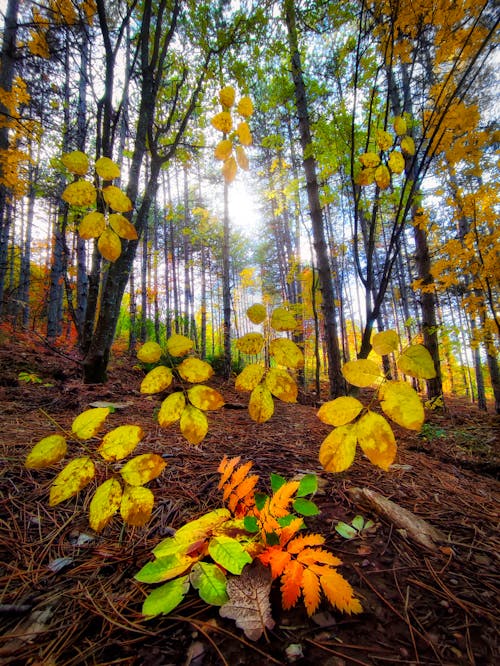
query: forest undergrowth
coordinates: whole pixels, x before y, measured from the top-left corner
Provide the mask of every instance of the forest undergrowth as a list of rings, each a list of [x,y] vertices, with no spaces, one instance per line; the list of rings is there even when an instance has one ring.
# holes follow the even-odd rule
[[[37,336],[21,335],[4,339],[0,351],[0,410],[2,423],[0,481],[0,664],[60,665],[95,664],[191,665],[216,664],[324,664],[331,666],[357,664],[492,665],[499,662],[498,639],[498,463],[499,421],[492,408],[485,414],[462,398],[446,396],[447,410],[426,411],[426,421],[420,434],[396,427],[398,458],[387,474],[359,457],[347,472],[335,475],[324,472],[318,461],[318,447],[331,428],[319,420],[311,396],[302,394],[297,405],[278,403],[272,420],[260,425],[251,421],[233,382],[211,381],[230,404],[210,416],[210,431],[200,446],[189,445],[177,429],[162,430],[152,417],[162,398],[140,394],[139,385],[144,373],[126,356],[114,358],[106,385],[83,385],[78,361],[72,353],[48,348]],[[341,572],[354,589],[363,606],[362,614],[349,616],[333,611],[324,601],[310,619],[302,605],[284,612],[276,588],[271,603],[275,626],[256,642],[248,641],[232,621],[221,618],[215,609],[190,592],[172,614],[145,621],[140,610],[148,588],[133,577],[149,559],[153,548],[183,524],[221,505],[217,468],[223,456],[253,460],[254,470],[265,482],[273,471],[289,479],[298,474],[311,473],[318,475],[318,490],[313,499],[321,513],[306,520],[309,528],[325,537],[325,547],[342,560]],[[34,443],[60,427],[70,431],[74,416],[102,400],[120,405],[109,418],[115,426],[126,420],[142,426],[146,435],[137,450],[158,453],[168,466],[150,485],[156,499],[152,517],[145,527],[128,527],[117,517],[98,535],[88,528],[88,494],[49,508],[47,497],[54,470],[27,470],[23,462]],[[443,541],[427,549],[414,535],[364,501],[358,488],[376,492],[443,533]],[[354,530],[348,540],[335,529],[340,521],[349,524],[359,515],[374,522],[368,529]]]

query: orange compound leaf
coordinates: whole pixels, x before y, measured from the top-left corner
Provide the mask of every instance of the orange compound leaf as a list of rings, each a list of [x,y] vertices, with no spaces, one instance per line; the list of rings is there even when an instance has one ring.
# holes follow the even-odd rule
[[[239,462],[241,458],[240,456],[235,457],[228,459],[226,455],[225,455],[220,464],[217,470],[221,475],[221,478],[218,485],[218,489],[221,489],[231,475],[234,469]]]
[[[303,574],[304,570],[302,565],[295,560],[291,560],[286,567],[282,575],[281,582],[282,604],[284,610],[287,610],[293,607],[297,602],[300,596],[303,579]]]
[[[271,546],[258,556],[261,562],[266,566],[270,567],[272,578],[274,579],[282,575],[286,567],[291,561],[291,556],[288,552],[283,550],[279,547]]]
[[[249,461],[241,466],[233,472],[232,476],[226,486],[224,490],[223,496],[223,500],[226,501],[229,496],[234,490],[243,480],[247,475],[253,465],[253,461]]]
[[[320,548],[306,548],[297,555],[298,561],[307,566],[314,564],[325,564],[334,567],[342,564],[341,560],[328,551]]]
[[[328,572],[320,577],[320,581],[323,592],[331,604],[340,610],[349,614],[355,613],[361,613],[363,609],[359,600],[354,597],[354,592],[351,586],[337,571],[330,569]]]
[[[292,499],[300,484],[300,481],[291,481],[286,483],[278,489],[270,499],[270,512],[277,517],[283,517],[289,513],[288,507]]]
[[[297,517],[290,522],[290,524],[284,527],[280,528],[280,546],[284,547],[292,538],[304,525],[302,517]]]
[[[231,494],[228,501],[228,507],[231,512],[234,513],[239,503],[243,504],[249,508],[255,504],[254,497],[254,488],[259,479],[258,475],[253,475],[245,478],[235,489]]]
[[[324,544],[325,539],[322,535],[313,533],[302,536],[298,536],[289,543],[287,547],[288,552],[295,554],[300,553],[304,548],[308,548],[312,546],[316,546]]]
[[[319,577],[309,569],[305,569],[303,573],[302,586],[302,592],[306,609],[309,616],[313,615],[319,605],[321,597],[321,591]]]

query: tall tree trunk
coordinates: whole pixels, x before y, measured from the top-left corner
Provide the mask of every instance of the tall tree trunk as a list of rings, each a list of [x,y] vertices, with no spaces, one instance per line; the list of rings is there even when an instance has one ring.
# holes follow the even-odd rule
[[[284,0],[285,20],[287,28],[296,105],[298,120],[309,209],[312,225],[313,241],[317,262],[320,285],[323,298],[322,308],[324,317],[325,338],[328,361],[328,371],[330,394],[334,398],[345,393],[345,384],[341,371],[341,358],[334,302],[334,294],[322,213],[320,201],[315,158],[311,155],[312,143],[307,97],[299,51],[294,0]]]
[[[230,378],[232,365],[231,352],[231,294],[230,271],[230,227],[228,197],[228,185],[224,180],[224,201],[223,224],[222,272],[223,312],[223,340],[224,356],[223,375],[226,380]]]

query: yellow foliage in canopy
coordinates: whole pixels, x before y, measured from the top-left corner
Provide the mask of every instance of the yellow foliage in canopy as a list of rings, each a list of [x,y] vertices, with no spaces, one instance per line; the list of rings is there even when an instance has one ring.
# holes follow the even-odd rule
[[[382,150],[387,150],[394,144],[394,139],[392,135],[384,130],[378,129],[376,136],[377,146]],[[369,166],[375,166],[374,164]]]
[[[379,165],[375,170],[374,177],[376,183],[380,189],[387,189],[391,182],[391,178],[389,169],[384,165]]]
[[[106,225],[105,216],[99,212],[95,211],[85,215],[82,219],[79,226],[79,234],[82,239],[87,240],[93,238],[98,238],[103,232]]]
[[[215,158],[219,160],[224,161],[230,157],[232,153],[233,145],[232,141],[229,139],[224,139],[219,142],[214,150],[214,154]]]
[[[355,179],[355,183],[360,186],[367,186],[373,184],[375,180],[375,168],[364,168],[356,174]]]
[[[42,439],[34,446],[26,458],[25,465],[28,469],[42,469],[58,462],[66,455],[67,449],[66,439],[61,434],[53,434]]]
[[[95,169],[97,173],[102,179],[106,181],[115,179],[120,177],[120,166],[108,157],[100,157],[95,164]]]
[[[89,160],[86,154],[81,151],[76,150],[69,153],[62,154],[61,160],[66,169],[72,173],[76,175],[83,176],[87,173],[89,166]]]
[[[95,204],[97,197],[97,192],[95,187],[90,182],[83,180],[79,180],[72,183],[67,186],[62,194],[62,199],[72,206],[83,207],[89,207]]]
[[[406,135],[401,138],[401,148],[402,152],[410,156],[415,155],[416,150],[414,141],[412,137]]]
[[[397,116],[394,118],[393,125],[395,133],[399,136],[402,136],[406,134],[407,130],[407,124],[405,118],[401,116]]]
[[[46,37],[44,33],[38,30],[32,30],[30,33],[30,38],[27,43],[27,46],[30,52],[34,55],[46,59],[50,59],[50,51],[48,43]]]
[[[122,248],[119,236],[110,228],[106,228],[100,236],[98,240],[98,248],[103,258],[111,262],[115,262],[120,257]]]
[[[380,156],[376,153],[368,152],[360,155],[359,160],[364,167],[373,167],[371,168],[377,167],[380,163]]]
[[[252,137],[249,126],[246,121],[243,121],[238,124],[237,129],[237,133],[240,143],[244,146],[248,146],[252,145]]]
[[[388,161],[388,165],[391,171],[396,174],[400,174],[404,171],[405,165],[405,160],[401,152],[394,150],[390,155]]]
[[[232,118],[230,113],[226,111],[222,111],[217,114],[212,118],[211,123],[214,128],[226,134],[230,132],[232,128]]]
[[[137,357],[139,361],[146,363],[155,363],[160,359],[162,354],[162,350],[159,344],[153,341],[150,341],[143,344],[140,348],[137,353]]]
[[[243,96],[239,101],[237,106],[237,110],[238,114],[246,118],[250,117],[253,113],[254,110],[252,100],[247,96]]]

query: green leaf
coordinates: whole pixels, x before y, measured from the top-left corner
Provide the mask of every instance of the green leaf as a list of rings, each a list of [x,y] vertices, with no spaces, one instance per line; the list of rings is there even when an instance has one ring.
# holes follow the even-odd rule
[[[341,536],[346,539],[351,539],[357,536],[358,533],[357,530],[350,525],[340,520],[335,527],[336,532]]]
[[[189,576],[185,576],[172,580],[152,591],[144,601],[142,611],[143,615],[152,617],[161,614],[167,614],[177,607],[184,598],[189,589]]]
[[[266,533],[266,542],[268,546],[272,546],[279,545],[280,542],[279,537],[275,532],[268,532],[270,533]]]
[[[229,600],[226,591],[227,580],[225,575],[217,565],[211,563],[201,562],[197,562],[193,567],[190,573],[190,581],[194,588],[198,590],[200,597],[208,604],[221,606]]]
[[[196,560],[196,559],[183,554],[173,553],[173,554],[158,558],[144,565],[134,577],[138,581],[146,583],[157,583],[174,578],[182,574],[188,570]]]
[[[362,530],[364,527],[365,523],[364,518],[363,516],[359,514],[355,516],[351,522],[351,524],[358,532]]]
[[[296,493],[296,497],[300,498],[310,494],[314,494],[317,490],[318,484],[317,475],[312,473],[303,476],[300,482],[299,486]]]
[[[271,486],[273,493],[277,492],[286,482],[286,479],[282,476],[278,474],[274,473],[271,473],[270,478],[271,482]]]
[[[265,494],[260,492],[256,492],[254,495],[255,502],[256,508],[260,511],[263,509],[268,498],[268,495]]]
[[[297,498],[293,503],[293,507],[296,512],[301,515],[308,516],[313,516],[319,514],[319,510],[316,504],[306,499],[301,498]]]
[[[247,531],[251,533],[255,533],[259,531],[259,527],[257,519],[255,516],[245,516],[244,519],[244,526]]]
[[[221,535],[211,539],[208,547],[209,553],[215,562],[234,574],[239,575],[246,564],[252,562],[251,557],[238,540],[232,538],[227,536]]]

